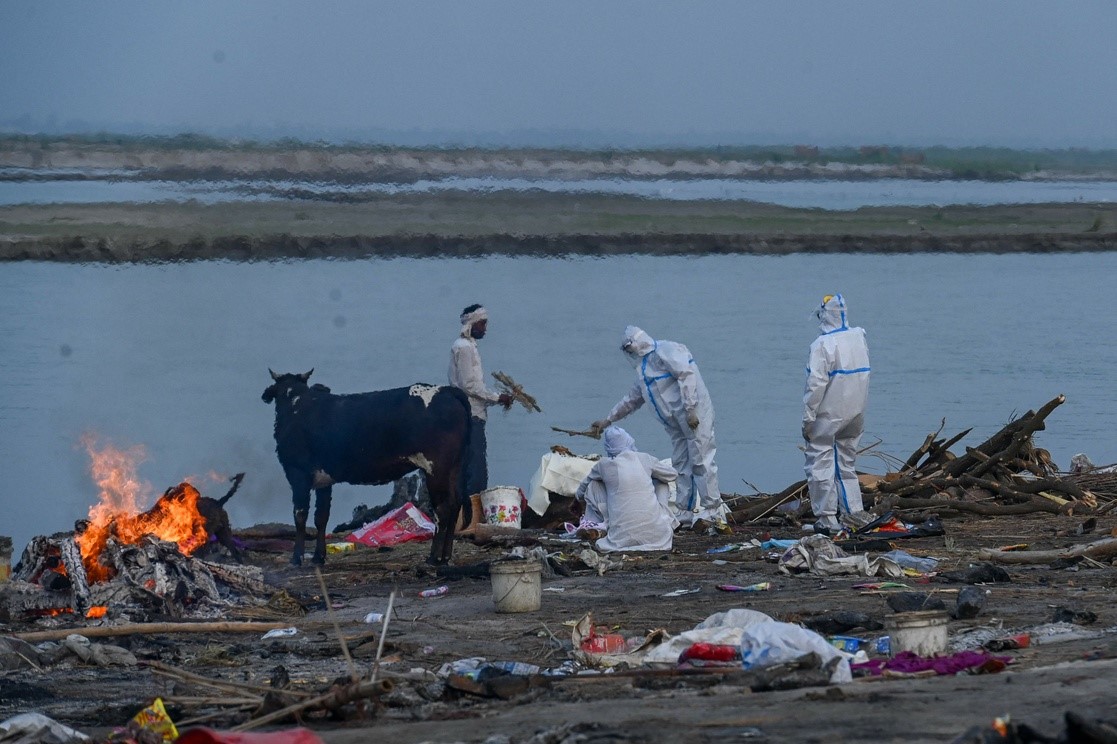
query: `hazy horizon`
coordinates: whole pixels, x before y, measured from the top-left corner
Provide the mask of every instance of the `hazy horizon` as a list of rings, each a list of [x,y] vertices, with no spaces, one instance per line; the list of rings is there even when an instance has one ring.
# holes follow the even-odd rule
[[[189,4],[55,2],[44,4],[15,0],[0,5],[0,131],[55,134],[111,133],[167,135],[190,132],[225,138],[318,140],[418,146],[680,147],[810,144],[826,147],[862,145],[1104,149],[1117,147],[1117,51],[1109,38],[1117,23],[1117,4],[1097,0],[1066,5],[1034,1],[978,4],[957,0],[922,5],[869,0],[858,2],[739,3],[721,0],[688,4],[576,0],[552,6],[487,0],[459,4],[341,0],[329,3],[198,0]]]

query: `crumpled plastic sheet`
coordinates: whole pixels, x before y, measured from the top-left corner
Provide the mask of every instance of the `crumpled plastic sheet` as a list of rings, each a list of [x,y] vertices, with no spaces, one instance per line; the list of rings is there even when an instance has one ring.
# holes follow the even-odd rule
[[[904,576],[903,568],[893,560],[883,557],[872,558],[866,553],[848,555],[828,537],[824,535],[812,535],[803,539],[783,553],[779,560],[779,569],[782,573],[791,574],[808,572],[814,575],[834,576],[838,575],[881,576],[895,578]]]
[[[741,645],[743,667],[747,669],[793,661],[809,653],[817,653],[825,664],[836,657],[841,659],[831,677],[831,682],[837,684],[850,682],[852,678],[848,659],[820,634],[795,624],[779,622],[759,611],[737,608],[712,615],[692,629],[671,637],[644,655],[644,663],[676,664],[680,654],[695,643],[707,643],[721,645]]]
[[[23,743],[28,744],[69,744],[73,742],[91,742],[90,737],[41,714],[32,712],[20,714],[0,723],[0,743],[7,744]]]

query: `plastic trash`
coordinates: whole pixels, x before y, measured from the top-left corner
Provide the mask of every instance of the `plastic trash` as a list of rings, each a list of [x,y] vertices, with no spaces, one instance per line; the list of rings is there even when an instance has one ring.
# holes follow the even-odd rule
[[[601,654],[616,653],[620,653],[625,651],[627,647],[627,642],[623,635],[617,634],[597,634],[595,633],[581,643],[581,650],[590,653]]]
[[[771,586],[771,582],[762,582],[751,585],[742,586],[727,584],[716,585],[716,589],[727,592],[761,592],[770,590]]]
[[[785,550],[797,544],[800,541],[789,539],[769,539],[763,542],[762,542],[760,546],[762,550],[767,550],[780,549]]]
[[[725,644],[718,644],[699,642],[691,645],[682,652],[677,660],[679,664],[689,663],[696,666],[707,665],[711,663],[720,664],[731,663],[736,666],[741,663],[741,650],[739,645]]]
[[[971,619],[977,616],[984,607],[986,600],[986,591],[973,586],[965,586],[958,593],[955,607],[950,614],[956,619]]]
[[[365,616],[364,621],[366,623],[374,624],[383,622],[384,614],[377,612],[370,612]]]
[[[274,638],[295,636],[298,632],[297,628],[293,627],[287,627],[289,628],[274,629],[269,631],[262,636],[263,640]]]
[[[676,590],[660,595],[662,597],[676,597],[700,592],[702,588],[698,588],[690,589],[680,589]]]
[[[433,538],[436,528],[435,523],[409,501],[407,503],[374,521],[359,528],[346,537],[346,541],[363,544],[372,547],[389,546],[417,540],[427,540]]]
[[[64,725],[40,713],[30,712],[19,714],[0,723],[0,742],[54,742],[58,744],[70,744],[74,742],[91,742],[91,738],[85,734]]]
[[[505,661],[503,662],[493,662],[487,666],[513,675],[524,676],[531,676],[541,673],[541,667],[530,663],[511,661]]]
[[[166,711],[161,698],[156,698],[153,704],[143,709],[133,717],[131,723],[142,732],[148,732],[160,737],[164,742],[174,742],[179,738],[179,734],[172,720]]]
[[[907,552],[902,550],[894,550],[881,554],[881,557],[891,559],[903,568],[911,569],[923,573],[930,573],[936,570],[939,560],[932,558],[921,558],[914,556]]]
[[[418,596],[422,598],[429,598],[443,596],[449,593],[449,589],[448,585],[443,585],[435,588],[423,590],[418,593]]]
[[[799,625],[771,620],[766,620],[747,627],[741,635],[741,650],[742,664],[745,669],[768,666],[793,661],[808,653],[817,653],[824,665],[835,658],[840,659],[831,676],[831,682],[838,684],[853,681],[848,660],[824,637]]]
[[[990,651],[1000,651],[1027,648],[1031,645],[1031,636],[1027,633],[1021,633],[1009,637],[992,639],[983,644],[984,648]]]

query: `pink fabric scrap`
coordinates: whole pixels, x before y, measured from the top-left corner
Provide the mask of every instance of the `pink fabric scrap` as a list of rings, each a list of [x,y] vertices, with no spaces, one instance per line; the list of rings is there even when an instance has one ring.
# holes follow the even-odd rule
[[[951,655],[926,658],[907,651],[902,652],[889,659],[873,659],[863,663],[851,664],[851,669],[855,672],[860,671],[867,672],[873,676],[880,676],[885,670],[901,673],[915,673],[933,669],[938,675],[951,675],[984,666],[990,662],[994,662],[992,671],[998,671],[1012,661],[1012,657],[990,655],[985,653],[966,650]]]

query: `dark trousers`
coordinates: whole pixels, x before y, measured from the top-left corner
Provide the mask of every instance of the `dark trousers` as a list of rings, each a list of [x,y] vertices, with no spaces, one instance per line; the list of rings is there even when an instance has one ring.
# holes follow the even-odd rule
[[[470,495],[481,492],[487,489],[488,482],[487,463],[487,443],[485,431],[485,420],[475,417],[471,417],[469,435],[469,441],[462,473],[460,497],[462,501],[468,503]]]

